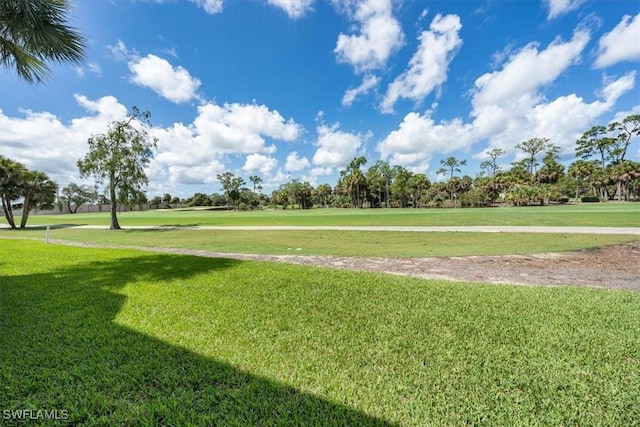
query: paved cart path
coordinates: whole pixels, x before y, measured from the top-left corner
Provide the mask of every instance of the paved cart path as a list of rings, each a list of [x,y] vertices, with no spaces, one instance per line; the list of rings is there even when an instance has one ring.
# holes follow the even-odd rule
[[[526,233],[597,234],[640,235],[640,227],[599,227],[533,226],[122,226],[123,229],[152,229],[165,230],[169,229],[184,230],[236,230],[259,231],[358,231],[383,232],[463,232]],[[106,229],[106,225],[49,225],[53,228]],[[45,228],[47,225],[32,225],[27,228]],[[3,229],[7,225],[0,225]]]

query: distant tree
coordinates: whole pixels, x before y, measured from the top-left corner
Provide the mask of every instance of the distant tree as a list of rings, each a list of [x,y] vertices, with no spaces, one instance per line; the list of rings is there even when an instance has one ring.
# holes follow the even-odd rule
[[[618,162],[611,166],[608,171],[610,176],[616,185],[616,194],[619,201],[630,201],[630,188],[629,184],[640,178],[640,163],[627,160],[622,161]]]
[[[411,197],[411,192],[409,182],[414,173],[400,166],[396,166],[396,173],[395,178],[391,186],[391,191],[394,199],[397,200],[401,208],[404,208],[408,206],[408,202]]]
[[[461,172],[460,167],[467,164],[466,160],[459,160],[452,156],[442,160],[440,162],[442,166],[437,172],[439,174],[444,174],[448,172],[450,173],[449,177],[451,178],[454,176],[454,172]]]
[[[580,157],[586,160],[596,155],[599,155],[599,163],[602,171],[606,171],[607,161],[609,158],[609,152],[611,148],[616,142],[616,138],[609,136],[609,130],[604,126],[593,126],[592,128],[585,132],[580,139],[576,141],[576,156]]]
[[[340,171],[340,179],[346,190],[351,198],[351,206],[354,208],[362,208],[367,185],[366,177],[359,168],[368,162],[364,156],[359,156],[361,157],[354,158],[344,170]]]
[[[271,202],[276,209],[278,205],[282,206],[283,211],[284,209],[285,211],[289,203],[289,195],[287,189],[282,184],[280,187],[272,192],[271,198]]]
[[[85,47],[85,40],[76,30],[67,23],[69,4],[67,0],[2,0],[0,4],[0,63],[7,68],[13,68],[20,78],[30,83],[44,81],[49,71],[47,61],[77,63],[83,59]]]
[[[497,159],[501,157],[506,153],[505,150],[499,148],[495,148],[491,150],[485,151],[485,154],[489,156],[490,160],[486,160],[482,162],[480,166],[482,170],[486,170],[490,171],[490,176],[495,177],[497,172],[499,171],[499,167],[497,165]]]
[[[578,159],[571,164],[568,169],[567,173],[569,177],[575,179],[575,198],[577,201],[580,197],[581,192],[587,179],[593,175],[597,167],[593,161],[587,161],[582,159]]]
[[[27,171],[23,178],[22,187],[23,205],[20,228],[25,228],[26,226],[30,211],[35,208],[42,209],[52,209],[56,194],[56,184],[50,179],[46,173],[39,171]]]
[[[150,201],[150,206],[156,209],[159,209],[162,203],[162,198],[159,196],[154,196]]]
[[[221,183],[226,196],[227,196],[228,200],[232,202],[234,207],[237,207],[238,202],[240,198],[241,193],[241,189],[245,186],[245,182],[242,178],[237,176],[231,172],[225,172],[225,173],[217,175],[217,180]]]
[[[168,193],[164,193],[164,194],[162,197],[163,206],[167,208],[171,208],[171,204],[172,196]]]
[[[212,204],[211,199],[207,194],[201,193],[195,193],[193,196],[188,199],[187,200],[187,206],[211,206]]]
[[[539,171],[537,172],[536,179],[539,183],[556,184],[564,175],[564,166],[559,162],[560,158],[558,153],[560,149],[557,145],[551,144],[547,147],[547,151],[542,160],[543,165]]]
[[[332,187],[328,184],[324,183],[326,184],[320,184],[316,189],[316,194],[320,202],[320,206],[327,207],[328,198],[332,193]]]
[[[77,212],[78,208],[82,205],[96,200],[98,196],[96,190],[86,185],[78,185],[72,182],[61,190],[62,195],[61,199],[65,204],[69,212],[73,214]]]
[[[409,177],[407,184],[411,199],[413,202],[413,207],[416,208],[420,207],[421,202],[425,194],[431,185],[431,183],[428,178],[424,174],[420,173],[416,173]]]
[[[527,164],[530,175],[534,176],[535,169],[538,164],[536,158],[537,154],[546,151],[550,146],[548,138],[532,138],[514,146],[530,156],[527,159]]]
[[[640,114],[636,114],[625,117],[621,122],[614,122],[609,125],[608,132],[617,132],[616,142],[610,147],[609,152],[612,162],[617,163],[624,161],[626,153],[632,137],[640,135]]]
[[[260,177],[256,175],[253,175],[249,177],[249,179],[253,184],[253,192],[256,192],[257,189],[261,189],[262,188],[260,185],[263,181],[264,180]]]
[[[182,202],[181,198],[177,196],[173,196],[170,201],[171,205],[175,206],[175,207],[179,206]]]
[[[151,161],[153,150],[157,145],[157,139],[149,137],[147,129],[150,125],[149,120],[150,115],[148,111],[141,112],[134,106],[132,113],[124,120],[111,123],[106,134],[94,135],[88,139],[89,153],[77,162],[82,177],[94,176],[97,183],[103,183],[106,179],[109,193],[111,220],[110,229],[114,230],[121,229],[117,217],[117,207],[118,201],[140,190],[149,183],[144,169]]]

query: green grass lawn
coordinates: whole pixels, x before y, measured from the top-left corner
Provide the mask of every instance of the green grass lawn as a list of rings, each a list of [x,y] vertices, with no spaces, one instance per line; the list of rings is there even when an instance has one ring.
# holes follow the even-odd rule
[[[297,266],[117,250],[76,248],[5,238],[0,247],[0,409],[67,409],[72,423],[87,425],[466,425],[634,425],[640,418],[640,293],[578,288],[541,288],[433,281]]]
[[[521,254],[565,251],[597,247],[639,240],[640,236],[571,234],[490,233],[448,232],[377,232],[355,231],[268,231],[171,229],[167,230],[135,229],[115,231],[90,229],[61,228],[50,230],[49,235],[51,239],[111,245],[182,248],[232,253],[361,256],[418,257]],[[44,240],[46,230],[0,230],[0,236],[33,238]]]
[[[611,203],[602,204],[565,205],[540,207],[515,207],[460,209],[324,209],[276,211],[271,210],[243,212],[194,210],[172,210],[137,212],[125,212],[118,215],[122,226],[133,225],[305,225],[436,226],[493,225],[586,226],[615,226],[640,227],[640,203]],[[70,224],[109,225],[109,217],[107,212],[90,214],[80,213],[72,215],[34,215],[29,218],[29,224]]]

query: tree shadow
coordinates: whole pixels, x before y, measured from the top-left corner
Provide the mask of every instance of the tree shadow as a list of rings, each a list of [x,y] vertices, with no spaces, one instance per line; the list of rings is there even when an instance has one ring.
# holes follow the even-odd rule
[[[138,280],[152,280],[161,285],[169,281],[193,278],[196,274],[233,268],[243,262],[227,259],[208,259],[167,254],[145,254],[140,256],[97,262],[78,260],[54,271],[26,275],[0,276],[0,418],[9,410],[25,409],[66,411],[70,419],[56,421],[61,424],[90,425],[391,425],[385,421],[283,384],[242,371],[230,365],[203,356],[117,324],[115,318],[128,298],[121,293],[123,287]],[[52,420],[30,420],[28,425],[52,425]],[[2,419],[6,425],[24,425],[25,421]],[[163,315],[148,313],[150,321]]]

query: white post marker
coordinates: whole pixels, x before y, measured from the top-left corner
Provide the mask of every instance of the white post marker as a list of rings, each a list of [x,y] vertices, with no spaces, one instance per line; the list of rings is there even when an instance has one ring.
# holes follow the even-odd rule
[[[47,226],[46,228],[45,243],[48,244],[49,242],[49,236],[50,226]]]

